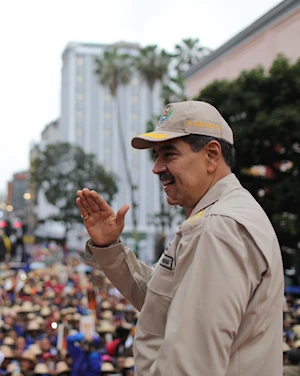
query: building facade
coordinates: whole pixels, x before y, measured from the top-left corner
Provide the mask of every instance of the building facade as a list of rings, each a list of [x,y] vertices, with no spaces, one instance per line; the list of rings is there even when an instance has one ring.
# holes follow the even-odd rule
[[[133,184],[137,187],[135,191],[135,199],[138,205],[137,214],[138,232],[143,239],[140,243],[140,257],[149,263],[153,261],[153,255],[147,253],[146,249],[153,249],[153,235],[155,231],[155,227],[149,223],[151,216],[159,212],[159,182],[157,177],[152,174],[152,163],[149,150],[137,151],[131,147],[131,140],[134,135],[145,132],[147,123],[152,116],[149,104],[153,103],[156,115],[161,114],[161,106],[159,85],[157,85],[151,93],[145,81],[143,81],[136,72],[127,86],[120,86],[117,95],[117,101],[119,105],[120,118],[116,112],[114,100],[108,88],[100,84],[99,79],[96,74],[96,59],[101,57],[108,46],[103,44],[69,43],[66,47],[62,56],[61,117],[59,123],[59,140],[68,142],[81,146],[85,152],[95,154],[98,163],[104,166],[106,170],[117,175],[119,192],[112,204],[113,209],[117,210],[122,205],[131,203],[131,190],[126,175],[126,168],[118,124],[120,120],[128,164],[132,175]],[[133,55],[138,53],[139,46],[135,44],[119,43],[115,45],[121,53]],[[126,225],[123,233],[128,235],[128,243],[131,247],[133,226],[130,210],[126,217]],[[150,95],[154,96],[152,101]]]
[[[252,69],[259,65],[261,65],[267,69],[272,65],[278,54],[283,54],[294,61],[300,57],[300,0],[284,0],[264,15],[212,53],[188,71],[185,76],[186,80],[187,95],[190,99],[198,96],[201,90],[214,81],[220,79],[234,79],[244,70]]]

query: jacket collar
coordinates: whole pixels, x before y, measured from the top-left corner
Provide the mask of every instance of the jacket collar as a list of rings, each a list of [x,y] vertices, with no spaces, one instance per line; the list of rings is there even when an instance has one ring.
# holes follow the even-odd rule
[[[192,211],[190,216],[194,215],[219,200],[220,197],[236,189],[242,188],[242,187],[239,181],[233,173],[231,173],[226,176],[217,182],[200,200],[196,205]]]

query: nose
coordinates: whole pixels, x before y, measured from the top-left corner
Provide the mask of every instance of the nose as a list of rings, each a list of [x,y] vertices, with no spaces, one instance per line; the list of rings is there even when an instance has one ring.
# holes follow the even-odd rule
[[[157,158],[157,159],[153,167],[152,172],[155,174],[159,174],[166,171],[167,170],[166,165],[159,159],[161,158]]]

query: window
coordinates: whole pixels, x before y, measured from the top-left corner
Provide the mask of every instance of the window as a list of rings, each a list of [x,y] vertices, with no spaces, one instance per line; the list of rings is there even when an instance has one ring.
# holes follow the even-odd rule
[[[83,58],[78,57],[77,59],[77,63],[80,67],[81,66],[85,63],[84,62]]]

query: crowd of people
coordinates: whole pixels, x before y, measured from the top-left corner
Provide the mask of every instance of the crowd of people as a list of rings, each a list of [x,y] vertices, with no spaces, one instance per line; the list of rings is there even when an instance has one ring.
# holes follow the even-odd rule
[[[300,375],[300,297],[294,294],[287,294],[284,300],[283,317],[283,356],[284,372],[284,376],[293,376]]]
[[[132,376],[134,372],[134,363],[132,349],[133,340],[138,313],[112,285],[88,255],[76,253],[67,253],[57,245],[51,243],[47,245],[33,245],[28,247],[28,261],[20,268],[15,266],[13,262],[2,262],[0,272],[1,287],[0,353],[0,375],[29,376],[35,375],[60,376],[85,376],[113,375]]]
[[[0,273],[1,286],[0,357],[0,375],[28,376],[37,375],[59,376],[100,375],[120,375],[129,376],[134,375],[134,363],[132,349],[136,321],[139,314],[111,284],[88,254],[67,253],[59,246],[52,242],[47,245],[33,245],[28,248],[28,263],[24,268],[12,270],[10,262],[2,263]],[[300,375],[300,297],[288,293],[284,300],[283,317],[283,353],[284,375]],[[92,317],[92,334],[83,332],[82,320],[87,317]],[[61,337],[59,331],[62,327]]]

